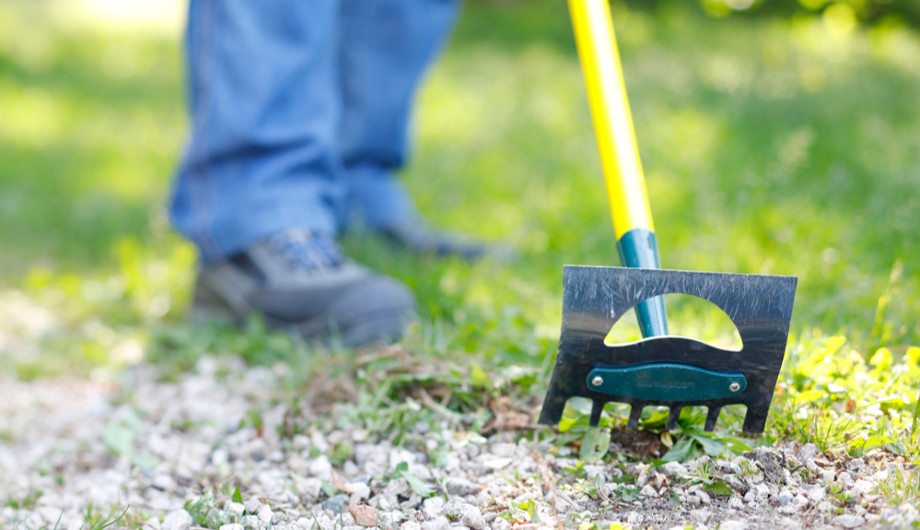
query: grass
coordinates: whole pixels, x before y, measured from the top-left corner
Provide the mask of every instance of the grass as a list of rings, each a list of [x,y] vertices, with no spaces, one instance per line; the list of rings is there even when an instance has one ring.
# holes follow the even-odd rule
[[[559,330],[562,263],[618,264],[583,84],[563,3],[469,3],[450,46],[420,95],[414,162],[403,175],[423,212],[436,224],[516,244],[522,257],[508,266],[431,260],[392,251],[371,236],[351,233],[344,242],[350,256],[407,282],[417,293],[424,317],[399,350],[362,359],[359,369],[351,351],[317,352],[252,322],[243,334],[219,328],[190,329],[183,323],[195,257],[192,249],[169,231],[163,211],[172,170],[185,133],[178,31],[126,33],[115,24],[93,19],[78,25],[38,4],[0,4],[0,341],[10,352],[0,357],[0,374],[22,378],[111,374],[141,359],[156,363],[176,378],[206,354],[233,353],[256,365],[283,361],[297,368],[286,388],[301,391],[322,366],[325,375],[354,383],[358,394],[335,416],[402,443],[415,443],[411,425],[437,417],[484,429],[501,402],[525,409],[544,391]],[[788,354],[765,438],[814,442],[823,450],[858,454],[881,447],[916,460],[920,329],[914,301],[920,294],[917,181],[920,176],[920,107],[916,106],[920,32],[891,22],[871,28],[840,26],[831,18],[708,18],[688,8],[664,2],[653,12],[615,7],[624,66],[665,267],[682,269],[798,275],[799,285]],[[719,436],[701,433],[702,415],[688,410],[670,442],[690,455],[736,447],[740,414],[723,414]],[[684,296],[669,303],[672,325],[679,333],[717,342],[733,332],[714,309]],[[587,432],[583,415],[574,407],[559,443]],[[638,336],[631,316],[614,328],[623,341]],[[642,427],[659,433],[665,417],[649,409]],[[625,410],[614,407],[604,419],[607,426],[625,423]]]

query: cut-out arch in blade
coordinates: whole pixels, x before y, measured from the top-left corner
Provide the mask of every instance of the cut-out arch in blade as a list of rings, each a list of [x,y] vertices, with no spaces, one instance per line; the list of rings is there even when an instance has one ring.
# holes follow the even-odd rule
[[[671,293],[664,296],[668,320],[668,331],[670,336],[679,336],[697,340],[724,350],[740,351],[743,345],[738,329],[725,312],[714,304],[702,298],[690,294]],[[619,319],[609,331],[604,341],[607,345],[627,344],[643,339],[633,309]]]

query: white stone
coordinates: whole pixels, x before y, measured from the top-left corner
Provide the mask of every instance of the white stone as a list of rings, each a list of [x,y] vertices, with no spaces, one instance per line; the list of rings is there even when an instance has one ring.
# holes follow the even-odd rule
[[[220,525],[219,530],[244,530],[244,527],[239,523],[232,523],[228,524]]]
[[[351,482],[346,484],[341,488],[346,492],[360,500],[369,498],[371,492],[370,488],[366,484],[359,482]]]
[[[835,523],[845,528],[849,529],[856,528],[863,525],[865,523],[865,519],[851,514],[843,514],[834,519]]]
[[[445,500],[441,497],[430,497],[432,498],[425,499],[422,504],[422,511],[427,519],[433,519],[441,515],[445,505]]]
[[[474,530],[482,530],[487,527],[481,511],[477,507],[470,505],[465,505],[461,512],[460,523]]]
[[[719,526],[719,530],[746,530],[749,526],[747,522],[742,520],[727,520],[722,522]]]
[[[509,521],[500,517],[495,519],[492,523],[491,528],[493,530],[511,530],[512,526]]]
[[[708,493],[701,489],[702,490],[697,491],[696,494],[704,505],[710,505],[711,503],[711,498]]]
[[[606,467],[602,465],[584,465],[583,468],[587,478],[592,479],[596,477],[605,478]]]
[[[696,510],[691,510],[690,515],[691,520],[697,523],[704,524],[708,524],[708,523],[712,516],[712,512],[706,509],[698,509]]]
[[[861,496],[870,493],[876,489],[875,485],[869,481],[864,479],[856,480],[850,490],[850,493],[855,496]]]
[[[445,482],[445,487],[449,494],[464,496],[473,494],[479,490],[479,486],[467,479],[460,477],[448,477]]]
[[[322,489],[322,480],[314,477],[307,478],[295,481],[297,485],[298,491],[310,500],[314,500],[318,498]]]
[[[191,515],[184,510],[177,510],[167,515],[160,526],[161,530],[188,530],[191,526],[193,522]]]
[[[687,468],[678,462],[668,462],[659,467],[660,472],[669,477],[680,476],[687,474]]]
[[[266,504],[267,505],[262,505],[256,514],[260,521],[267,523],[271,522],[272,520],[273,511],[271,510],[270,506]]]
[[[762,504],[767,502],[769,498],[770,490],[769,486],[761,483],[756,485],[753,489],[755,493],[756,499],[757,502]]]
[[[814,503],[818,503],[824,500],[826,496],[826,492],[823,486],[817,485],[808,490],[807,496],[808,500]]]
[[[243,525],[245,529],[250,530],[259,530],[262,526],[258,517],[254,515],[246,515],[243,519]]]
[[[794,497],[789,490],[784,488],[785,489],[781,490],[776,500],[782,506],[788,505],[792,501]]]
[[[744,507],[744,502],[739,496],[735,495],[730,498],[728,504],[730,509],[739,510]]]
[[[439,516],[432,520],[423,522],[421,525],[422,530],[446,530],[450,529],[450,522],[445,516]]]
[[[332,478],[332,472],[333,468],[326,455],[320,455],[320,456],[312,460],[309,465],[309,470],[310,474],[325,481],[330,481]]]
[[[659,495],[657,491],[650,485],[646,484],[640,491],[640,494],[647,497],[658,497]]]
[[[247,513],[251,515],[256,515],[262,506],[261,502],[256,496],[251,497],[245,502],[244,507]]]
[[[796,453],[796,458],[800,463],[805,464],[813,459],[817,452],[817,446],[813,443],[808,443],[801,447]]]

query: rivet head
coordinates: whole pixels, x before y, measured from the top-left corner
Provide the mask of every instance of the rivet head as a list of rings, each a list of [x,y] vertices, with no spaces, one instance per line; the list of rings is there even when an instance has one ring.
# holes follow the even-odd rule
[[[596,387],[601,386],[604,382],[603,378],[600,376],[595,376],[592,380],[592,385]]]
[[[741,387],[739,383],[738,382],[734,382],[730,384],[729,389],[732,392],[737,392],[739,391]]]

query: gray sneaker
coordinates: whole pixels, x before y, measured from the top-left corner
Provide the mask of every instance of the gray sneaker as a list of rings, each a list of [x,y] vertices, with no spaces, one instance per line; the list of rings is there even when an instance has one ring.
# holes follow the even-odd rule
[[[270,328],[294,331],[310,341],[329,341],[337,337],[345,347],[356,347],[378,341],[396,340],[403,334],[406,324],[415,317],[416,308],[414,296],[406,286],[394,279],[373,273],[345,258],[332,238],[312,235],[304,230],[293,230],[261,242],[223,261],[202,268],[198,274],[190,318],[194,323],[218,319],[240,326],[251,313],[261,314]]]

